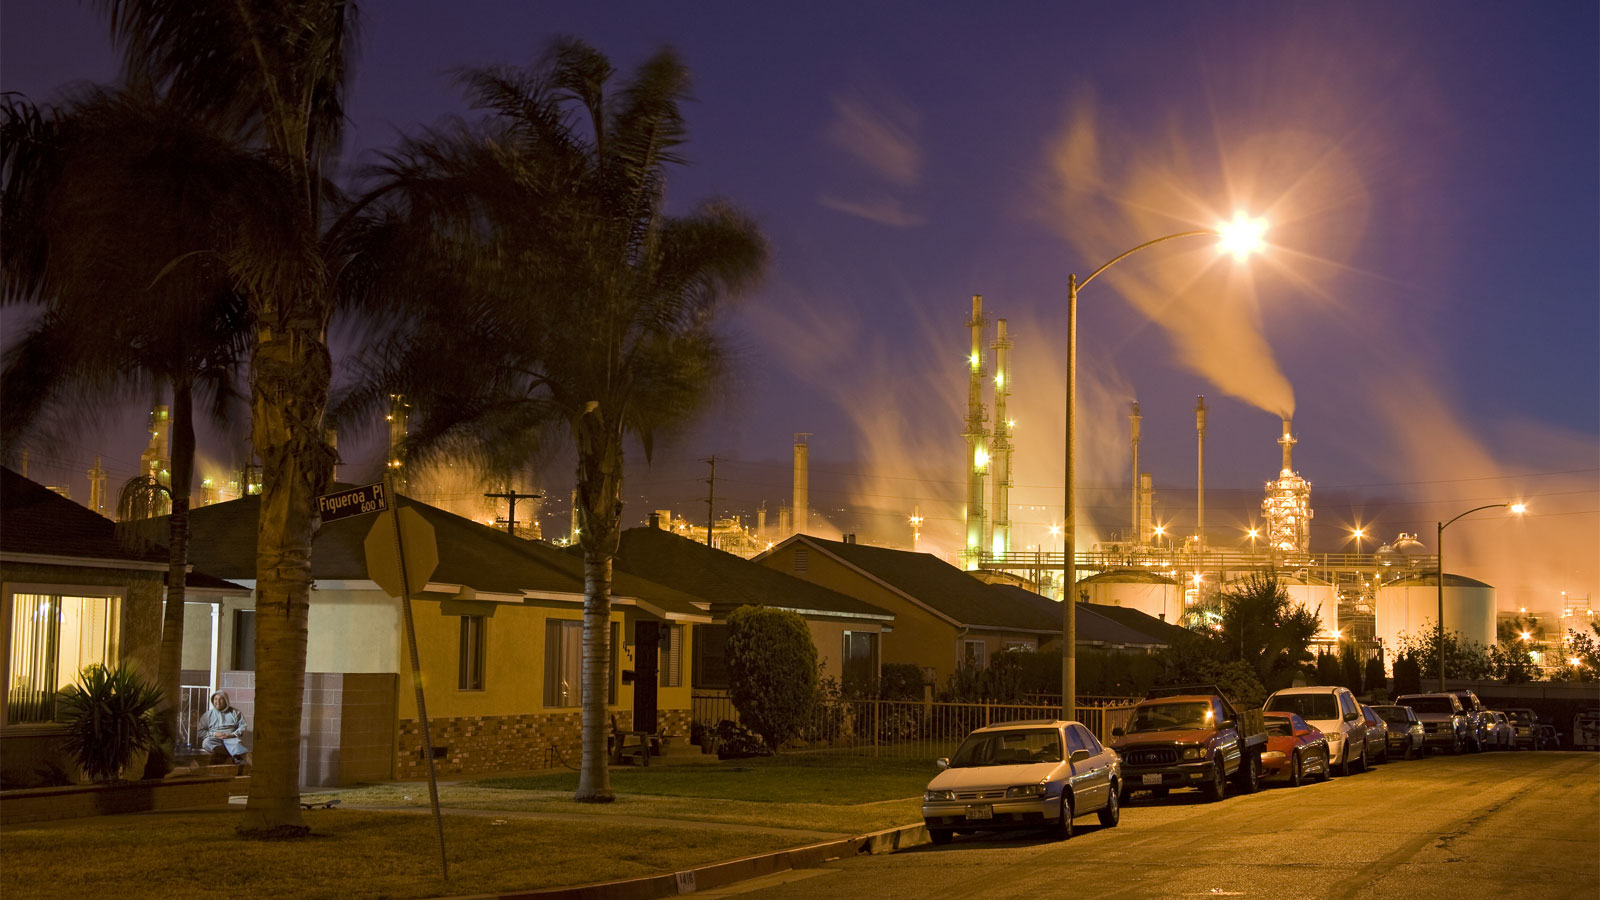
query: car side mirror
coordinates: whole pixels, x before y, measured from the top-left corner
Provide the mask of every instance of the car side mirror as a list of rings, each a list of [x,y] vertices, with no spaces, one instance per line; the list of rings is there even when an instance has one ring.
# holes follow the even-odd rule
[[[1234,720],[1228,719],[1220,721],[1219,729],[1233,729],[1237,728],[1237,724]]]
[[[1086,749],[1073,750],[1070,757],[1070,761],[1074,763],[1080,762],[1089,759],[1092,754]]]
[[[1362,718],[1359,713],[1351,712],[1344,715],[1344,720],[1348,722],[1354,722],[1359,720]]]
[[[1115,737],[1121,737],[1126,734],[1125,730],[1121,726],[1112,728],[1112,735]]]
[[[936,765],[941,771],[950,768],[950,762],[949,758],[939,758],[934,761]]]

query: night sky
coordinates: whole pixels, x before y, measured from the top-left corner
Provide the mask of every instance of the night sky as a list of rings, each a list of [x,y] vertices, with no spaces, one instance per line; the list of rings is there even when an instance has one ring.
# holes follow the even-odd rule
[[[702,519],[704,457],[717,453],[719,513],[788,504],[791,434],[812,433],[813,507],[862,539],[909,546],[904,518],[917,503],[927,517],[924,550],[959,546],[968,312],[972,293],[983,293],[989,317],[1007,317],[1014,342],[1018,545],[1044,543],[1061,501],[1065,281],[1148,239],[1248,214],[1269,220],[1268,251],[1241,265],[1199,238],[1132,256],[1084,291],[1080,301],[1080,469],[1087,544],[1120,528],[1127,518],[1127,402],[1143,407],[1142,468],[1154,474],[1161,516],[1180,529],[1194,518],[1194,396],[1206,395],[1208,515],[1215,545],[1258,513],[1260,485],[1278,471],[1279,414],[1294,410],[1295,467],[1313,483],[1317,550],[1349,550],[1347,526],[1371,522],[1378,539],[1416,531],[1431,548],[1435,521],[1501,498],[1527,500],[1531,515],[1513,523],[1486,512],[1450,528],[1451,568],[1498,585],[1501,605],[1554,609],[1559,591],[1600,598],[1600,120],[1599,23],[1595,3],[1075,3],[977,12],[962,4],[760,4],[368,2],[344,163],[352,171],[403,131],[466,111],[448,73],[459,66],[531,62],[555,34],[591,41],[626,71],[665,43],[677,48],[695,75],[687,167],[672,173],[669,194],[678,209],[713,195],[730,199],[760,221],[775,250],[769,278],[728,321],[744,368],[716,413],[631,472],[629,522],[660,506]],[[1,87],[46,102],[71,80],[109,80],[116,70],[104,29],[93,13],[59,0],[4,0]],[[143,413],[31,455],[34,477],[77,478],[99,452],[122,478],[136,470]],[[571,463],[556,461],[532,483],[565,498]],[[202,452],[225,461],[234,450],[202,441]],[[544,525],[557,535],[564,499]]]

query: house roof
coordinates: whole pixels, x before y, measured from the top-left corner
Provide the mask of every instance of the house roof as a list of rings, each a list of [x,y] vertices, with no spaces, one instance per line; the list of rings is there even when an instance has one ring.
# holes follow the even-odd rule
[[[1060,610],[1052,600],[1026,591],[1008,593],[1008,586],[987,584],[930,554],[889,549],[823,539],[808,535],[795,535],[774,550],[799,542],[825,553],[875,579],[959,627],[1051,633],[1059,634],[1061,630]]]
[[[1152,571],[1141,569],[1115,569],[1079,579],[1077,584],[1132,583],[1142,583],[1172,585],[1179,584],[1176,580],[1167,576]]]
[[[0,467],[0,552],[10,556],[22,555],[64,557],[90,561],[127,563],[130,568],[149,569],[165,565],[168,559],[165,550],[148,542],[120,540],[114,522],[65,498],[8,468]]]
[[[636,528],[623,531],[616,565],[629,572],[682,591],[712,605],[759,605],[790,610],[804,615],[893,621],[893,615],[877,606],[657,528]]]
[[[1091,604],[1079,603],[1075,609],[1076,642],[1111,645],[1149,645],[1166,643],[1153,638],[1150,634],[1128,626],[1100,612],[1100,608]],[[1010,585],[992,585],[1012,596],[1019,603],[1043,610],[1054,616],[1056,630],[1060,632],[1062,625],[1062,608],[1060,603],[1023,588]]]
[[[1147,635],[1152,643],[1170,646],[1177,642],[1195,636],[1189,629],[1163,620],[1131,607],[1080,603],[1077,608],[1080,616],[1086,608],[1098,615],[1112,620],[1128,628]]]
[[[399,505],[417,510],[434,529],[438,545],[439,565],[429,579],[429,584],[456,586],[466,595],[504,595],[518,599],[526,597],[581,597],[584,592],[583,561],[542,542],[527,541],[439,508],[402,496]],[[261,497],[254,495],[236,500],[192,509],[190,557],[196,567],[230,578],[252,581],[256,578],[256,531]],[[325,582],[369,580],[365,556],[365,538],[379,517],[369,515],[350,517],[323,524],[313,538],[312,578]],[[613,573],[612,596],[621,601],[641,601],[666,615],[703,617],[689,595],[626,573]]]

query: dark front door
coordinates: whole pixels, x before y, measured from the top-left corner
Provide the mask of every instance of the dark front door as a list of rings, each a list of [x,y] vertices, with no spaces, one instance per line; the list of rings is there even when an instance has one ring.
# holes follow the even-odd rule
[[[660,622],[642,619],[635,622],[635,673],[633,730],[653,733],[658,731],[659,644],[661,634]]]

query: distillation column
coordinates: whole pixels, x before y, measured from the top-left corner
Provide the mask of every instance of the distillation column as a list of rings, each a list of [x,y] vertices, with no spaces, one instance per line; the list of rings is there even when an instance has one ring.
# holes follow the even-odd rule
[[[1141,437],[1141,417],[1139,404],[1136,400],[1132,404],[1129,418],[1131,439],[1132,473],[1131,479],[1132,495],[1131,529],[1128,534],[1129,547],[1142,543],[1144,539],[1140,512],[1141,485],[1139,467],[1139,448]]]
[[[808,495],[809,465],[808,443],[809,433],[794,433],[794,444],[793,529],[795,534],[805,534],[808,528],[809,499]]]
[[[1296,441],[1291,432],[1291,419],[1283,418],[1283,432],[1278,441],[1282,449],[1282,466],[1278,478],[1265,484],[1267,494],[1262,504],[1262,512],[1266,522],[1268,546],[1271,551],[1288,559],[1304,557],[1309,551],[1309,523],[1314,514],[1309,501],[1311,485],[1292,469],[1292,449]]]
[[[1197,488],[1196,533],[1197,549],[1203,553],[1206,544],[1204,520],[1205,503],[1204,498],[1204,446],[1206,427],[1206,409],[1203,395],[1197,397],[1195,411],[1197,435]]]
[[[1011,550],[1011,534],[1009,518],[1009,488],[1013,485],[1011,467],[1013,449],[1012,432],[1014,424],[1007,416],[1007,399],[1011,393],[1011,374],[1009,364],[1009,353],[1012,343],[1008,337],[1006,319],[997,319],[997,340],[991,345],[995,352],[996,365],[993,437],[991,451],[994,479],[993,488],[991,552],[999,557]]]
[[[986,415],[983,402],[983,334],[986,323],[982,313],[982,295],[974,295],[972,299],[972,316],[967,324],[970,332],[968,413],[963,434],[967,442],[966,538],[962,553],[964,569],[977,570],[983,551],[985,534],[984,485],[989,463],[985,423]]]

